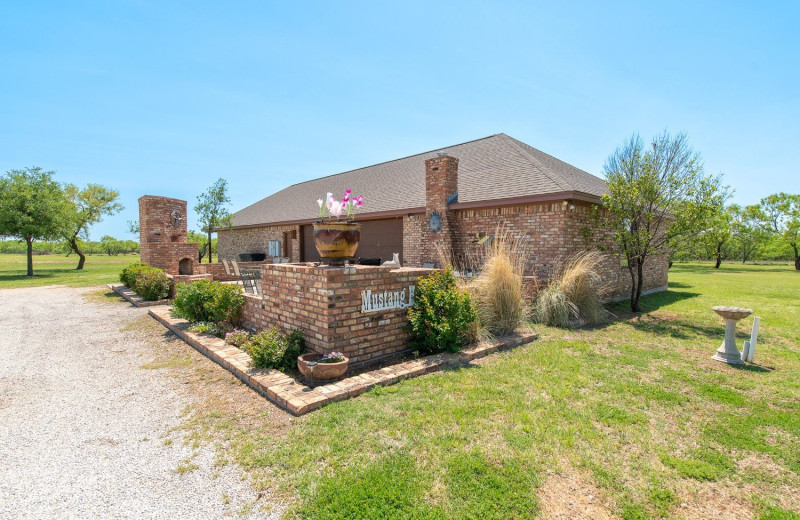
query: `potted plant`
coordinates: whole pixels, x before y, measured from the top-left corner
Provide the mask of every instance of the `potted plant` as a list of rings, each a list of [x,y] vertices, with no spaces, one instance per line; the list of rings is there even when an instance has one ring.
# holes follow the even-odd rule
[[[307,379],[317,382],[331,381],[340,378],[348,369],[349,359],[339,352],[333,352],[322,354],[311,352],[299,356],[297,360],[297,364],[300,371]]]
[[[355,216],[363,203],[363,196],[351,197],[351,190],[347,189],[341,201],[335,199],[331,193],[327,193],[326,200],[318,199],[319,213],[320,219],[313,225],[315,246],[321,258],[337,260],[342,260],[354,257],[357,250],[360,237],[360,225],[354,222]]]

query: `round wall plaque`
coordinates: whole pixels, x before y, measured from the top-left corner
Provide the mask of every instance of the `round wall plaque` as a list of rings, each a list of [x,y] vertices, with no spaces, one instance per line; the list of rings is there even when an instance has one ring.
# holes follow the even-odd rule
[[[442,218],[438,211],[433,211],[429,219],[429,227],[433,232],[437,232],[441,231],[442,225]]]

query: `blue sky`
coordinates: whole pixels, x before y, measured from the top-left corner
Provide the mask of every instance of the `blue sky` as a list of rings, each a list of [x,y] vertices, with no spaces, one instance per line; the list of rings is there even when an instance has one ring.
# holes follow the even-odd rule
[[[800,37],[794,26],[800,17],[800,2],[510,2],[158,2],[154,1],[52,2],[25,1],[0,4],[0,171],[34,165],[57,171],[57,180],[79,184],[100,183],[119,190],[125,211],[92,228],[93,239],[108,234],[127,239],[124,222],[137,218],[137,198],[145,193],[186,199],[190,203],[219,177],[229,180],[233,211],[244,207],[290,184],[503,132],[598,176],[607,156],[634,131],[647,138],[663,130],[687,132],[692,145],[703,154],[707,173],[723,173],[725,182],[737,190],[733,201],[748,204],[776,191],[800,192],[800,86]],[[189,227],[198,228],[190,211]]]

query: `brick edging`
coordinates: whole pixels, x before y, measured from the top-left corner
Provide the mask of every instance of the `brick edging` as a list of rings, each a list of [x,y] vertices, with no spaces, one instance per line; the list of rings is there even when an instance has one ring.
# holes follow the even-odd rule
[[[291,377],[277,370],[251,368],[249,355],[238,348],[226,344],[224,340],[210,335],[188,332],[189,321],[171,317],[171,307],[162,306],[148,310],[150,315],[194,348],[230,372],[243,382],[275,404],[297,416],[303,415],[329,403],[357,396],[378,385],[387,386],[408,378],[416,377],[452,366],[459,365],[495,352],[529,343],[537,338],[538,334],[523,334],[501,342],[474,346],[457,353],[437,354],[364,373],[329,384],[311,388],[300,383]]]
[[[169,299],[164,299],[153,301],[144,300],[132,290],[121,284],[107,284],[107,287],[136,307],[145,307],[169,305],[170,301]]]

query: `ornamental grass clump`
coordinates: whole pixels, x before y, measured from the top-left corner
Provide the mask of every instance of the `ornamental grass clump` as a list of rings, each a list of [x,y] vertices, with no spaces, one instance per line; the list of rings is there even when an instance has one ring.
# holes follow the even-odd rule
[[[568,260],[558,276],[550,282],[546,288],[540,292],[535,303],[534,316],[538,321],[547,325],[566,328],[575,325],[588,324],[592,325],[601,323],[605,320],[607,313],[602,304],[602,297],[606,288],[598,271],[603,259],[602,253],[595,251],[578,253]]]
[[[472,295],[479,321],[491,334],[500,335],[513,333],[522,323],[528,314],[528,310],[523,287],[523,277],[528,258],[527,252],[521,245],[519,241],[513,240],[506,234],[498,233],[488,250],[477,277],[473,278],[466,286]]]

